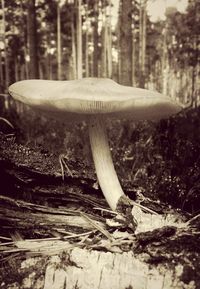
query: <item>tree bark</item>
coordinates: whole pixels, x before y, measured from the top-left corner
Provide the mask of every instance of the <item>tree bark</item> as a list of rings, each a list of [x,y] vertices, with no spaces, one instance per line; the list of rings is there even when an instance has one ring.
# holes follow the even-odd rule
[[[120,75],[120,82],[121,84],[131,86],[132,84],[132,0],[124,0],[120,2],[121,7],[120,8],[120,57],[121,67],[120,65],[121,70]]]
[[[93,57],[93,75],[94,77],[98,77],[98,18],[99,14],[98,9],[98,0],[94,0],[94,18],[95,18],[93,26],[93,44],[94,48]]]
[[[108,25],[107,23],[107,31],[108,35],[107,40],[108,41],[107,46],[107,67],[108,65],[107,73],[109,78],[113,77],[112,76],[112,35],[111,18],[111,0],[108,1],[109,9],[109,13],[107,17],[108,18],[107,21]]]
[[[72,9],[71,14],[71,45],[71,71],[72,79],[76,79],[77,77],[77,56],[76,45],[76,41],[75,24],[75,13],[74,9]]]
[[[147,1],[145,0],[141,0],[140,3],[140,14],[139,33],[139,68],[140,72],[139,77],[139,84],[141,88],[144,88],[145,86],[145,67],[146,49],[146,16],[147,18],[146,11],[146,5]]]
[[[80,0],[76,0],[77,2],[77,9],[76,18],[77,40],[77,78],[80,79],[82,78],[82,20],[81,9],[82,1]]]
[[[169,65],[168,55],[167,46],[167,37],[168,25],[166,22],[166,24],[163,31],[164,36],[163,41],[163,46],[162,63],[162,72],[163,76],[162,83],[162,93],[165,95],[169,94],[168,93],[168,83]]]
[[[61,36],[61,14],[60,16],[61,12],[60,1],[58,1],[57,6],[57,76],[58,80],[61,80],[62,78],[62,53]]]
[[[134,29],[136,28],[134,26],[132,29],[132,86],[136,86],[136,66],[135,68],[136,64],[136,43],[135,34],[136,34]]]
[[[109,252],[101,251],[101,245],[98,250],[88,250],[82,247],[81,242],[76,246],[66,240],[39,240],[20,240],[15,242],[15,248],[11,248],[7,250],[7,254],[11,253],[16,255],[27,251],[27,259],[21,263],[15,264],[15,259],[12,259],[12,271],[13,276],[19,277],[16,281],[12,276],[10,283],[6,279],[4,283],[9,286],[5,288],[19,288],[51,289],[64,288],[71,289],[75,288],[90,289],[107,289],[111,288],[120,289],[124,288],[145,289],[193,289],[198,288],[199,281],[198,272],[196,275],[194,269],[198,269],[198,265],[191,258],[196,253],[192,252],[190,257],[184,263],[184,255],[177,252],[172,253],[166,252],[166,257],[173,260],[166,265],[163,249],[155,239],[155,248],[148,253],[149,244],[148,240],[140,240],[140,236],[137,241],[139,247],[145,241],[147,249],[142,253],[135,253],[131,250],[126,252],[121,253],[117,252],[117,248],[111,245],[113,252]],[[161,245],[164,241],[165,236],[162,236],[163,240],[160,240]],[[18,272],[13,271],[16,266]],[[2,277],[6,273],[2,271]]]
[[[88,47],[89,40],[88,29],[89,31],[89,26],[88,21],[89,23],[88,8],[88,1],[86,0],[86,9],[85,14],[86,20],[86,24],[85,39],[85,77],[89,77],[89,51],[88,53],[89,45]]]
[[[39,70],[38,51],[37,32],[36,13],[35,0],[28,0],[27,3],[27,8],[28,12],[27,17],[28,35],[29,49],[30,62],[29,71],[29,77],[32,78],[39,78]]]
[[[102,1],[102,6],[103,4],[102,11],[102,32],[101,30],[102,42],[101,61],[101,76],[103,77],[107,77],[111,78],[112,74],[112,45],[111,26],[111,18],[110,20],[111,14],[110,16],[111,11],[111,3],[109,2],[107,7],[106,5],[108,4],[104,1]],[[107,8],[109,8],[110,12],[108,15],[107,13]]]

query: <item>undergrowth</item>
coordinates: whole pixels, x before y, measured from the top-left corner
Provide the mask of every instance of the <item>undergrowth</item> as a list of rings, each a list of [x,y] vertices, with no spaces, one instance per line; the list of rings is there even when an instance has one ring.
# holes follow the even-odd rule
[[[149,122],[142,122],[136,123],[129,121],[116,121],[108,122],[108,130],[110,141],[110,145],[116,169],[123,186],[131,188],[134,191],[141,191],[145,196],[164,201],[171,205],[196,214],[200,209],[200,108],[186,110],[178,115],[167,120],[162,120],[156,124]],[[22,114],[11,113],[15,116],[9,119],[15,127],[16,138],[18,143],[27,144],[33,146],[39,146],[58,155],[67,151],[67,158],[80,159],[92,165],[88,133],[86,123],[62,123],[52,119],[50,120],[29,109],[25,109]]]

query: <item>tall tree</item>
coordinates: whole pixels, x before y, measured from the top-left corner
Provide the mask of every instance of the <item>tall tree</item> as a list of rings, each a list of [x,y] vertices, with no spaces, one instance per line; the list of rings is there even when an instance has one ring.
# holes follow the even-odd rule
[[[101,13],[102,15],[102,21],[101,38],[101,77],[107,77],[107,52],[108,32],[108,28],[106,16],[106,5],[105,0],[103,0],[101,1],[102,5]]]
[[[104,73],[105,77],[110,77],[111,79],[112,73],[112,40],[111,21],[111,2],[112,1],[108,0],[108,3],[102,1],[103,6],[102,9],[102,13],[104,14],[103,21],[103,25],[102,29],[103,35],[103,42],[102,42],[104,57],[103,55],[104,63]]]
[[[6,19],[5,8],[5,4],[4,0],[1,0],[2,12],[2,31],[3,37],[4,53],[4,59],[5,75],[5,89],[6,91],[9,85],[10,80],[9,79],[9,63],[7,50],[8,46],[7,48],[6,33]]]
[[[147,0],[140,0],[140,15],[139,22],[140,20],[139,27],[139,72],[140,70],[139,79],[139,83],[140,87],[144,88],[145,86],[145,72],[146,48],[146,24],[147,20],[146,9]]]
[[[120,17],[119,21],[120,45],[120,63],[121,61],[120,70],[120,78],[119,80],[121,84],[126,85],[132,85],[132,32],[132,0],[121,0],[120,3]]]
[[[94,12],[93,32],[93,50],[94,48],[93,57],[93,75],[94,77],[98,77],[98,53],[99,55],[98,48],[98,44],[99,40],[98,33],[98,18],[99,14],[98,5],[98,0],[94,0],[93,6]]]
[[[169,83],[170,80],[170,87],[168,84],[168,89],[167,93],[171,95],[179,95],[182,101],[190,102],[192,106],[196,106],[199,101],[198,98],[199,91],[198,84],[198,74],[200,63],[199,50],[200,52],[199,41],[200,21],[199,17],[200,13],[200,2],[197,0],[190,0],[187,9],[185,13],[179,13],[175,7],[171,7],[166,10],[167,24],[166,36],[164,33],[165,41],[165,47],[166,53],[168,57],[168,78],[166,81]]]
[[[58,66],[57,71],[57,76],[58,80],[61,80],[62,76],[62,54],[61,37],[61,11],[60,0],[57,3],[57,68]]]
[[[30,60],[30,64],[29,77],[32,78],[39,78],[39,69],[38,52],[38,48],[37,31],[36,12],[35,0],[27,0],[27,18],[28,34],[29,52]]]
[[[85,33],[85,77],[89,77],[89,54],[88,50],[89,46],[88,48],[89,38],[89,31],[88,33],[89,27],[89,23],[88,6],[88,1],[86,0],[85,17],[86,26]]]
[[[82,6],[82,0],[76,0],[76,7],[77,11],[76,16],[76,24],[77,42],[77,76],[78,79],[82,78],[82,12],[81,14]]]
[[[72,71],[72,79],[78,78],[77,77],[77,57],[76,44],[75,29],[74,25],[75,27],[74,18],[74,13],[71,14],[72,19],[71,24],[71,55]]]

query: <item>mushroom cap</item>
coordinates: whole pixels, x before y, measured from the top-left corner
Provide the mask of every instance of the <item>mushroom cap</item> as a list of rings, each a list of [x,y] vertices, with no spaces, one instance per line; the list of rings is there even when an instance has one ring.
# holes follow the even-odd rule
[[[90,115],[98,114],[117,118],[127,118],[135,120],[151,120],[165,118],[180,111],[182,107],[170,98],[156,92],[144,89],[120,85],[111,79],[103,78],[85,78],[78,80],[63,81],[49,80],[25,80],[14,83],[9,88],[9,92],[15,99],[40,110],[47,111],[49,116],[65,117],[83,119]]]

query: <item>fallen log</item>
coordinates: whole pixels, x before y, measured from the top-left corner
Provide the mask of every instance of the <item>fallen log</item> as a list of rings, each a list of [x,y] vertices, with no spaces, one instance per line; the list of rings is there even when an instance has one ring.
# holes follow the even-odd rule
[[[158,289],[173,288],[177,289],[188,288],[199,288],[199,264],[200,259],[199,248],[199,232],[190,226],[192,225],[188,223],[181,228],[166,227],[149,232],[118,238],[113,234],[113,240],[106,240],[100,239],[95,244],[90,234],[79,236],[82,240],[77,243],[66,240],[24,240],[14,242],[3,254],[8,256],[9,251],[18,255],[9,260],[11,268],[18,265],[17,271],[20,282],[8,282],[10,278],[7,277],[7,287],[1,288],[42,288],[46,289],[50,288],[54,289],[61,288],[113,288]],[[5,272],[2,272],[0,281],[5,285]],[[18,258],[24,254],[24,261],[20,262]]]

